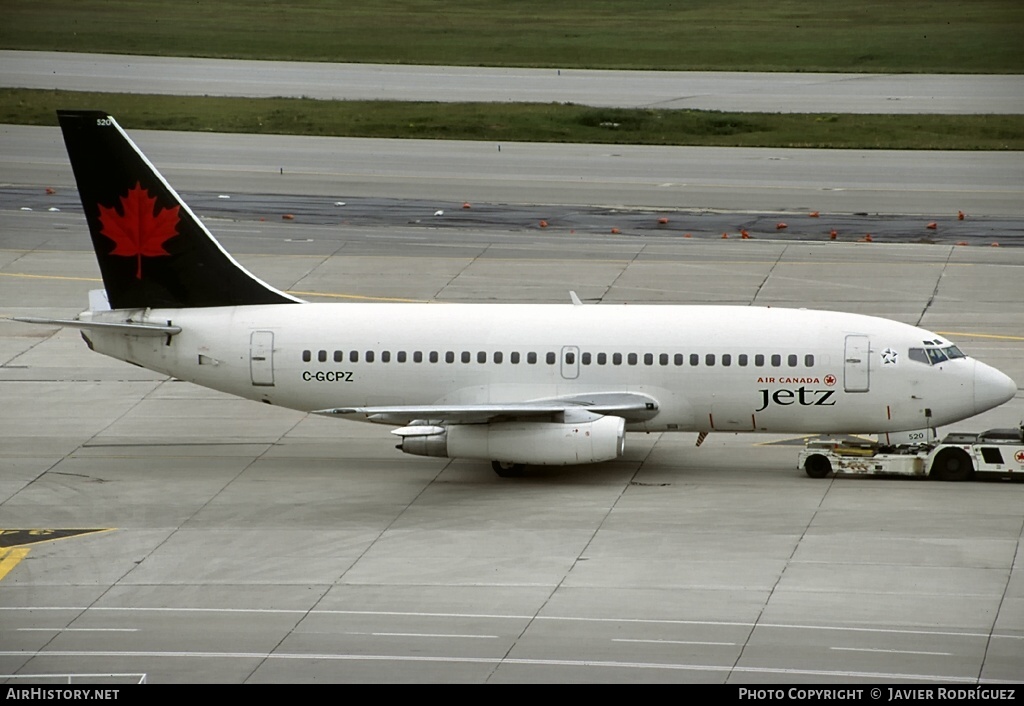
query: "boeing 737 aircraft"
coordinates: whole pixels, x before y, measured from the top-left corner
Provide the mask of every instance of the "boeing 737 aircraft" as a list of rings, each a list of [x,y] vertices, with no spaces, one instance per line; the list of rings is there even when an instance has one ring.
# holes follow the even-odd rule
[[[606,461],[623,455],[627,431],[834,433],[890,433],[931,429],[984,412],[1013,398],[1016,384],[1001,372],[962,353],[954,344],[933,332],[890,320],[846,313],[759,307],[594,305],[560,304],[306,303],[253,277],[225,251],[109,114],[92,111],[59,111],[59,119],[102,274],[106,298],[92,296],[89,310],[73,320],[20,319],[80,328],[90,349],[170,376],[265,403],[336,417],[393,425],[402,451],[418,455],[489,460],[500,475],[518,474],[526,464],[566,465]]]

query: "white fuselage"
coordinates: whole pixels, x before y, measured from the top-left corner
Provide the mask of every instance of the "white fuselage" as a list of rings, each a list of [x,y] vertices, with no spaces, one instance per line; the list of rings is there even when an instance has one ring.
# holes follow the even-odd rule
[[[97,331],[87,333],[95,350],[193,383],[256,400],[305,411],[336,407],[415,405],[500,404],[587,393],[640,392],[658,400],[654,418],[628,426],[632,430],[876,433],[928,428],[964,419],[1005,401],[1013,383],[1003,374],[967,356],[932,364],[911,360],[908,350],[939,338],[929,331],[889,320],[853,314],[775,308],[695,306],[468,304],[298,304],[138,311],[133,320],[181,326],[181,333],[168,337],[144,337]],[[93,320],[125,320],[124,310],[95,315]]]

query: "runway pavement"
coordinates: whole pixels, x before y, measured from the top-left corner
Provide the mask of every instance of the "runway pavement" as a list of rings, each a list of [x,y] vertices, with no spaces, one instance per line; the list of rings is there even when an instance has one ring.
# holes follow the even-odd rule
[[[719,110],[745,112],[1000,114],[1024,114],[1024,77],[1008,75],[855,74],[728,72],[617,71],[282,62],[42,52],[0,51],[0,86],[78,91],[100,91],[192,95],[264,97],[301,97],[342,100],[391,100],[445,102],[566,102],[605,107]]]
[[[766,444],[781,438],[715,433],[698,449],[694,434],[630,435],[621,461],[591,466],[532,469],[525,479],[499,479],[486,464],[402,455],[385,429],[321,418],[235,399],[92,354],[75,331],[0,321],[0,528],[0,579],[0,673],[10,675],[118,674],[105,682],[617,682],[927,684],[1019,683],[1024,667],[1023,483],[946,483],[866,478],[810,479],[796,468],[796,448]],[[450,183],[469,184],[490,164],[440,158],[435,146],[401,143],[337,172],[322,168],[351,147],[368,152],[379,143],[263,141],[261,146],[294,159],[283,176],[249,143],[157,139],[151,156],[178,187],[182,176],[210,227],[243,264],[269,283],[315,300],[567,301],[570,288],[588,303],[701,302],[828,308],[887,316],[943,332],[968,352],[1024,382],[1024,248],[1002,246],[775,239],[767,228],[752,240],[636,229],[614,235],[596,227],[540,227],[500,216],[502,200],[491,201],[494,221],[436,228],[433,213],[409,217],[427,201],[347,220],[334,203],[362,183],[402,192],[436,199]],[[67,316],[84,309],[87,290],[100,286],[83,219],[73,207],[24,211],[9,200],[55,184],[61,200],[71,182],[56,145],[32,158],[21,137],[57,142],[54,132],[2,130],[0,180],[11,186],[0,202],[0,315]],[[581,177],[551,201],[605,203],[602,181],[617,170],[594,175],[580,156]],[[1013,169],[997,161],[972,168],[966,192],[1011,189]],[[505,173],[527,203],[529,181],[572,153],[549,152],[537,163],[524,155],[519,168]],[[1024,395],[956,429],[1014,426],[1024,415]],[[777,203],[809,206],[799,185],[778,183]],[[725,174],[721,178],[737,217],[747,193]],[[942,159],[917,172],[941,183]],[[405,176],[387,166],[404,160],[416,165]],[[324,198],[295,197],[316,182]],[[968,218],[943,228],[995,215],[972,208]],[[466,198],[461,187],[447,193],[446,205]],[[1019,213],[1010,206],[1002,217],[1019,228]],[[928,187],[907,191],[928,206]],[[292,221],[276,213],[298,202]],[[193,175],[186,162],[203,152]],[[846,156],[853,173],[862,156]]]
[[[451,215],[449,206],[498,204],[674,210],[697,214],[719,211],[734,213],[915,216],[918,238],[969,232],[970,225],[994,218],[1009,218],[1001,227],[1012,240],[1020,237],[1019,221],[1024,221],[1024,152],[948,152],[865,150],[761,149],[474,142],[239,135],[132,130],[131,136],[178,190],[216,195],[277,194],[329,198],[331,203],[371,198],[432,201]],[[74,183],[58,129],[0,124],[0,184],[72,190]],[[954,224],[960,210],[968,217],[966,224]],[[544,209],[537,209],[530,221],[545,219]],[[924,227],[934,220],[942,227],[933,232]]]

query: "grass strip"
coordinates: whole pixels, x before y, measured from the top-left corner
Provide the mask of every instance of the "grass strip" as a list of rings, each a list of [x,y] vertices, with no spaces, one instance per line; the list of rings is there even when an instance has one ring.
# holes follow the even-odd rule
[[[3,0],[0,47],[10,49],[341,62],[677,70],[806,71],[917,73],[1024,73],[1024,52],[1019,51],[1024,5],[1020,0],[898,0],[643,0],[519,0],[505,3],[485,0],[313,0],[168,2],[164,0]]]
[[[75,92],[28,89],[0,89],[0,123],[55,126],[57,108],[108,110],[125,128],[238,133],[467,140],[749,147],[946,150],[1024,150],[1024,115],[904,115],[733,113],[710,111],[595,108],[570,104],[438,103],[373,101],[333,101],[282,98],[268,99],[201,97]]]

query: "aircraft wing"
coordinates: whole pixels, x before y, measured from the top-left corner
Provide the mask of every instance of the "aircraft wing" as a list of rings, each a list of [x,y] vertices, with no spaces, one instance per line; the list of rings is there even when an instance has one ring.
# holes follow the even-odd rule
[[[552,417],[569,412],[584,412],[596,415],[612,415],[621,417],[628,422],[643,422],[657,415],[659,407],[656,399],[648,395],[634,392],[602,392],[572,395],[521,402],[441,405],[403,405],[329,408],[316,411],[312,413],[327,416],[354,416],[361,415],[374,422],[399,425],[425,421],[438,424],[473,424],[512,419]]]

